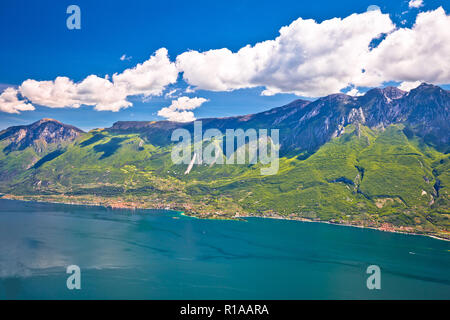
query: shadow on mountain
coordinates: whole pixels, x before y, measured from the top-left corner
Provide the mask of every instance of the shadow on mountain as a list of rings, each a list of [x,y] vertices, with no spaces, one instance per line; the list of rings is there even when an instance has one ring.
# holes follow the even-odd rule
[[[56,150],[46,155],[36,162],[32,168],[36,169],[40,167],[45,163],[53,160],[61,155],[66,151],[64,150]]]
[[[122,138],[114,137],[116,138],[112,138],[109,142],[102,144],[97,145],[93,147],[94,151],[98,153],[99,152],[103,152],[102,156],[98,159],[100,160],[104,159],[113,155],[120,146],[122,141],[126,140],[126,138]]]
[[[104,138],[104,135],[102,134],[96,134],[90,138],[86,140],[81,143],[80,144],[81,147],[85,147],[93,144],[99,141]]]

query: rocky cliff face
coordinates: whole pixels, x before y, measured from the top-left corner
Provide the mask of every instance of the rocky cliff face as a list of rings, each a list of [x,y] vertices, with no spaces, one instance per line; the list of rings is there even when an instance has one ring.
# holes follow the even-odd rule
[[[8,152],[18,150],[22,150],[30,146],[32,146],[37,152],[41,152],[45,150],[48,144],[67,142],[73,141],[77,136],[84,132],[83,131],[73,126],[64,124],[54,119],[42,119],[30,125],[11,127],[1,132],[0,133],[0,140],[7,140],[9,143],[3,151]]]

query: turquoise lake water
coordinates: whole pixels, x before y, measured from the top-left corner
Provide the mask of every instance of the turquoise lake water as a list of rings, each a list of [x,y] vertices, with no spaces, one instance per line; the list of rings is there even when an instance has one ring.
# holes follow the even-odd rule
[[[105,208],[0,200],[0,299],[450,299],[450,243],[422,236],[396,234],[365,229],[316,223],[253,218],[242,221],[201,220],[182,216],[175,212],[156,210],[109,210]],[[67,277],[66,268],[69,264],[81,267],[81,290],[68,290],[66,284]],[[378,265],[381,269],[381,290],[368,290],[366,284],[368,265]]]

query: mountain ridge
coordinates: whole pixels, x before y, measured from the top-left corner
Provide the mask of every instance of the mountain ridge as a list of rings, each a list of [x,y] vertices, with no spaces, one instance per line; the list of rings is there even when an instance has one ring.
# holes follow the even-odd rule
[[[254,114],[221,118],[208,118],[200,119],[204,129],[213,128],[223,129],[240,127],[247,128],[269,128],[276,126],[290,133],[280,139],[281,149],[287,153],[286,146],[292,147],[297,151],[307,151],[312,152],[332,138],[342,133],[342,128],[349,124],[360,123],[366,123],[370,128],[383,127],[395,123],[407,123],[411,125],[408,129],[417,134],[427,136],[429,142],[441,147],[450,144],[450,92],[437,86],[423,83],[416,88],[406,92],[394,87],[376,88],[369,90],[365,95],[354,97],[341,93],[333,94],[311,101],[298,99],[286,105]],[[108,129],[117,132],[141,133],[147,132],[149,139],[154,142],[166,144],[170,143],[169,131],[178,128],[185,128],[192,131],[193,127],[192,122],[182,123],[166,121],[117,121]],[[167,136],[165,140],[153,140],[151,136],[156,131],[167,130]],[[420,113],[423,104],[430,102],[435,104]]]
[[[450,140],[450,129],[448,125],[450,109],[450,95],[449,91],[427,83],[422,84],[408,92],[393,87],[375,88],[371,89],[361,96],[352,96],[341,93],[331,94],[313,101],[298,99],[282,106],[269,109],[258,113],[225,117],[214,117],[198,119],[203,125],[203,129],[214,128],[222,129],[242,127],[247,128],[270,128],[274,126],[293,129],[290,135],[280,142],[283,149],[285,145],[293,146],[298,151],[313,151],[319,146],[342,133],[342,127],[352,123],[365,123],[371,128],[384,127],[393,123],[409,123],[413,126],[409,128],[414,134],[421,133],[417,128],[421,129],[423,136],[428,135],[429,142],[436,142],[440,144],[448,144]],[[7,138],[12,138],[10,149],[24,148],[32,144],[34,140],[42,139],[49,144],[66,140],[73,141],[83,130],[54,119],[44,118],[29,125],[15,126],[9,127],[0,132],[0,140]],[[160,121],[116,121],[112,126],[104,129],[116,132],[141,133],[147,132],[149,137],[157,131],[161,131],[167,134],[165,138],[155,143],[170,144],[169,131],[178,128],[184,128],[193,131],[193,122],[174,122],[166,120]],[[301,128],[303,124],[313,120],[317,122],[315,128]],[[42,125],[49,130],[42,130],[34,135],[23,130],[34,130]],[[306,144],[296,141],[303,134],[310,143]],[[427,108],[421,108],[422,103],[430,103],[435,105]],[[436,112],[441,106],[445,108],[440,112]]]

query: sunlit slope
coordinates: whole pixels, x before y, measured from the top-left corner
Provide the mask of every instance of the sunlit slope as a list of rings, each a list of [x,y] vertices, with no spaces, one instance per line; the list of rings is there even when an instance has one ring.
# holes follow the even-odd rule
[[[31,147],[20,152],[0,153],[0,168],[2,173],[1,192],[19,195],[49,195],[59,199],[82,199],[89,202],[104,204],[116,200],[133,202],[145,207],[153,207],[155,203],[162,207],[166,205],[194,214],[230,217],[238,215],[274,215],[346,222],[361,222],[367,221],[386,222],[401,226],[413,226],[431,232],[437,228],[447,230],[449,209],[448,188],[450,184],[449,156],[435,150],[414,137],[407,138],[403,125],[392,125],[382,130],[373,130],[363,126],[348,125],[345,129],[345,133],[325,144],[311,155],[303,154],[288,158],[281,158],[278,174],[267,176],[260,175],[261,164],[251,165],[195,165],[189,174],[185,176],[186,164],[174,165],[171,160],[171,146],[159,147],[151,144],[138,134],[114,134],[104,130],[95,130],[82,135],[63,148],[39,155]]]

